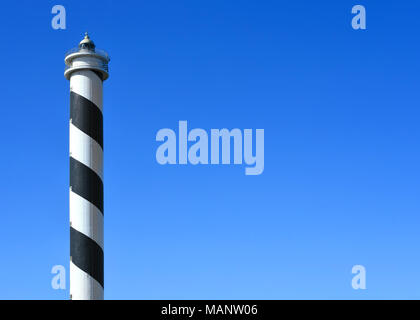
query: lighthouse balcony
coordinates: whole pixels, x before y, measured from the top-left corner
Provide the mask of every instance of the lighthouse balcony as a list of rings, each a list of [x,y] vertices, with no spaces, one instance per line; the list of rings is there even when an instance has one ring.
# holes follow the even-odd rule
[[[102,76],[102,80],[106,80],[109,76],[108,63],[110,59],[108,55],[105,51],[98,49],[90,50],[75,48],[66,52],[65,61],[65,70],[64,74],[67,79],[69,79],[72,72],[80,70],[88,69],[96,71]]]

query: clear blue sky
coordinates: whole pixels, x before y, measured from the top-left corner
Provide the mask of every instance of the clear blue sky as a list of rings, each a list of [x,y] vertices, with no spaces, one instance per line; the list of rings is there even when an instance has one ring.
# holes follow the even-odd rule
[[[110,299],[159,299],[420,298],[420,196],[420,106],[420,44],[418,40],[420,4],[414,1],[325,1],[154,1],[10,1],[1,4],[0,17],[2,101],[0,135],[0,215],[0,299],[68,299],[68,291],[51,289],[51,267],[58,264],[69,267],[69,156],[68,152],[69,84],[63,75],[65,51],[77,45],[87,29],[97,46],[110,52],[110,77],[104,86],[105,196],[105,298]],[[157,130],[167,128],[177,129],[178,120],[187,120],[190,128],[260,128],[265,130],[265,170],[261,176],[245,176],[243,166],[161,166],[155,160]],[[367,31],[356,31],[351,28],[351,7],[357,3],[367,6]],[[367,269],[367,291],[351,289],[351,268],[360,263]],[[51,29],[51,7],[61,3],[67,10],[67,30]]]

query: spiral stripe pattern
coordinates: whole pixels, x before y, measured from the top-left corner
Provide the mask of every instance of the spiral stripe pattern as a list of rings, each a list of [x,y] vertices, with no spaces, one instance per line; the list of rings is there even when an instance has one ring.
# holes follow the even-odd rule
[[[102,104],[102,79],[93,71],[86,69],[73,72],[70,79],[70,207],[70,289],[71,299],[80,300],[94,300],[103,299],[104,285],[104,263],[103,216],[104,210],[103,187],[103,127]]]

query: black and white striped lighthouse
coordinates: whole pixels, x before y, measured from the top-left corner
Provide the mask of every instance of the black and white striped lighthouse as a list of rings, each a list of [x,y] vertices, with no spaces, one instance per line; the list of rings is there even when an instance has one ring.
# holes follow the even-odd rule
[[[79,300],[92,300],[104,299],[104,235],[103,229],[104,221],[103,176],[103,82],[108,78],[108,66],[109,58],[106,52],[97,49],[87,33],[78,47],[67,52],[65,59],[66,68],[64,75],[70,82],[70,131],[69,135],[70,157],[70,293],[70,299]]]

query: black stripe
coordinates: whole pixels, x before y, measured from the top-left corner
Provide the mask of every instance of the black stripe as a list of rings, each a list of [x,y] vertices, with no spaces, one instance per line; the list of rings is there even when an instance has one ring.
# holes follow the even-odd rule
[[[70,184],[72,191],[76,193],[90,202],[98,208],[103,215],[103,183],[100,177],[91,169],[80,162],[71,157],[70,158]]]
[[[93,240],[88,237],[82,233],[71,227],[70,230],[70,250],[71,260],[75,265],[88,274],[100,283],[103,288],[104,286],[104,257],[102,248]]]
[[[99,71],[91,69],[90,71],[92,71],[103,83],[103,77],[101,73]]]
[[[93,139],[103,148],[103,116],[101,111],[94,103],[80,95],[72,91],[71,90],[70,99],[70,118],[72,119],[72,123],[79,129],[88,135]]]

